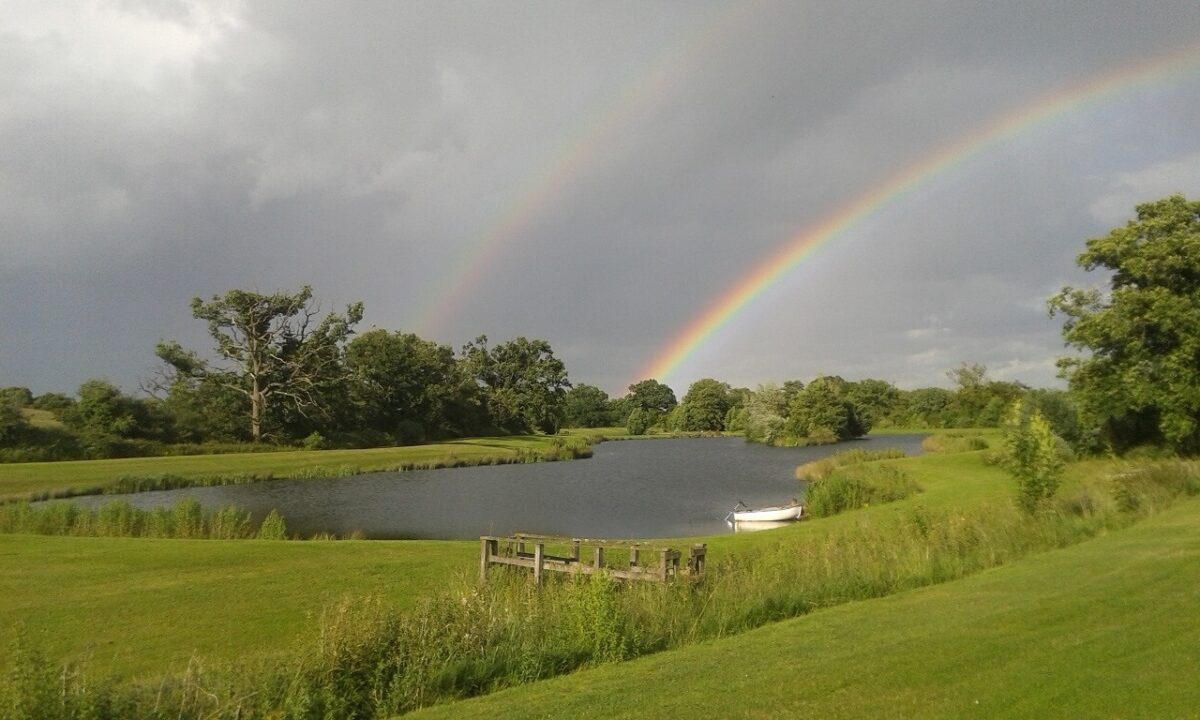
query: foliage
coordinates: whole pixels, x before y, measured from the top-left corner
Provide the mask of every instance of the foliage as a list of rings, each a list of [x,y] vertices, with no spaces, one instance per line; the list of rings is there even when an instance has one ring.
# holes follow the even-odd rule
[[[635,436],[644,435],[658,422],[659,418],[655,411],[644,409],[640,407],[635,407],[628,417],[626,424],[626,428],[628,433]]]
[[[893,417],[902,400],[902,392],[885,380],[869,379],[846,383],[845,394],[865,423],[866,427],[881,427],[893,424]]]
[[[283,540],[287,539],[287,535],[286,524],[283,518],[277,510],[272,509],[264,519],[261,524],[257,536],[259,539],[270,540]]]
[[[7,398],[0,398],[0,448],[12,444],[28,430],[29,425],[19,406]]]
[[[556,357],[548,341],[520,337],[489,349],[487,336],[481,336],[463,348],[462,355],[469,371],[483,389],[491,419],[504,431],[516,433],[537,429],[549,433],[557,432],[563,421],[565,393],[571,387],[564,364]]]
[[[439,438],[480,432],[486,428],[486,421],[480,421],[479,413],[462,412],[466,408],[478,405],[477,388],[459,366],[450,347],[425,340],[412,333],[390,333],[382,329],[376,329],[354,338],[346,347],[346,367],[351,379],[351,391],[365,428],[388,434],[401,441],[427,437]]]
[[[280,404],[279,412],[292,411],[306,417],[310,413],[328,413],[326,394],[330,385],[338,385],[342,347],[363,315],[362,302],[349,305],[344,315],[331,313],[315,323],[319,311],[312,299],[312,288],[306,285],[294,294],[280,292],[270,295],[236,289],[206,301],[198,297],[191,301],[194,318],[206,321],[218,355],[226,364],[222,367],[211,366],[175,343],[160,343],[156,354],[171,368],[172,376],[168,384],[213,380],[222,387],[245,396],[249,405],[248,426],[250,438],[257,443],[272,432],[269,413]]]
[[[846,440],[861,436],[869,432],[870,426],[866,418],[862,416],[852,401],[847,397],[845,381],[835,376],[818,377],[803,388],[790,403],[787,432],[794,437],[820,441],[831,441]]]
[[[1106,441],[1119,452],[1146,442],[1161,442],[1181,453],[1200,452],[1200,344],[1200,334],[1195,330],[1200,322],[1200,203],[1177,195],[1136,206],[1137,218],[1101,237],[1089,239],[1076,262],[1087,271],[1102,270],[1109,273],[1109,290],[1066,288],[1049,300],[1050,313],[1064,316],[1063,336],[1068,345],[1086,354],[1060,358],[1059,366],[1088,422],[1099,426]]]
[[[783,438],[788,413],[789,397],[784,389],[772,384],[760,385],[746,402],[745,407],[746,416],[743,431],[748,441],[773,445]]]
[[[24,408],[33,406],[34,397],[29,388],[18,386],[0,387],[0,405],[8,403],[18,408]]]
[[[671,429],[686,432],[719,432],[725,429],[725,418],[733,404],[730,385],[710,378],[704,378],[693,383],[679,406],[681,415],[679,426]]]
[[[608,394],[594,386],[586,384],[577,384],[566,395],[564,401],[564,414],[567,427],[602,427],[610,425],[613,421]]]
[[[1010,407],[1004,426],[1004,442],[1000,457],[1001,463],[1018,482],[1017,502],[1022,509],[1031,513],[1045,507],[1057,490],[1065,464],[1059,454],[1059,439],[1053,433],[1049,424],[1038,410],[1026,411],[1024,402],[1018,401]]]
[[[668,386],[654,379],[647,379],[629,386],[629,400],[630,410],[637,408],[662,414],[669,412],[678,404],[673,390]]]

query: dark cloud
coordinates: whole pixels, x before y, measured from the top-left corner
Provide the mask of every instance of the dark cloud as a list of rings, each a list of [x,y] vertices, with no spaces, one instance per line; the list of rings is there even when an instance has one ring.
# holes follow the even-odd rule
[[[1054,3],[590,4],[127,2],[58,7],[11,3],[0,36],[0,383],[68,391],[88,376],[104,375],[132,389],[153,363],[153,344],[165,336],[204,346],[203,328],[189,316],[188,300],[240,286],[271,290],[311,283],[330,309],[360,298],[368,304],[366,324],[412,330],[441,298],[459,298],[431,335],[456,346],[477,335],[546,337],[566,360],[573,378],[617,391],[702,309],[804,228],[997,116],[1088,80],[1192,44],[1200,33],[1200,8],[1193,3]],[[1174,191],[1200,195],[1199,77],[1192,68],[1056,117],[985,150],[898,197],[831,242],[747,308],[669,379],[678,389],[706,374],[744,385],[829,372],[887,378],[910,385],[945,382],[944,371],[963,360],[988,363],[996,375],[1038,384],[1052,383],[1061,341],[1043,299],[1064,283],[1090,281],[1072,264],[1084,241],[1129,216],[1134,203]],[[502,245],[468,287],[447,289],[491,237]]]

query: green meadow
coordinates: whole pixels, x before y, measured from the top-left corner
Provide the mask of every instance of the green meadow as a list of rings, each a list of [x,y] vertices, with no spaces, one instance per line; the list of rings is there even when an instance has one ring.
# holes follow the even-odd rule
[[[1058,677],[1122,702],[1136,685],[1111,683],[1151,650],[1166,658],[1147,671],[1168,712],[1192,701],[1170,669],[1196,659],[1187,640],[1197,601],[1194,594],[1199,502],[1166,500],[1146,485],[1143,518],[1114,510],[1113,489],[1131,466],[1109,460],[1073,463],[1059,494],[1064,507],[1086,506],[1079,518],[1028,523],[1014,511],[1012,479],[978,452],[946,452],[886,461],[914,480],[922,490],[900,501],[866,507],[768,532],[676,539],[670,543],[708,542],[710,578],[700,596],[652,590],[610,595],[601,587],[561,588],[527,609],[550,624],[566,622],[567,637],[543,627],[524,639],[503,627],[477,651],[462,645],[479,613],[530,601],[524,577],[480,596],[474,592],[478,545],[469,541],[337,541],[185,540],[0,535],[0,647],[34,647],[51,662],[69,662],[94,678],[153,685],[160,677],[210,673],[192,682],[241,687],[276,664],[298,678],[367,672],[370,666],[344,667],[343,646],[368,654],[375,643],[389,643],[396,611],[446,625],[416,647],[449,647],[451,656],[489,658],[485,667],[432,665],[435,694],[394,705],[409,708],[482,692],[485,697],[427,709],[433,715],[523,717],[535,706],[541,717],[694,715],[701,710],[737,717],[787,717],[799,709],[820,716],[946,716],[969,710],[1002,717],[1013,706],[1023,715],[1054,715],[1056,697],[1086,715],[1097,706],[1085,692],[1037,680]],[[544,665],[531,678],[511,663],[545,652],[570,661],[560,671]],[[630,638],[593,659],[594,624]],[[646,627],[608,626],[619,606]],[[1076,666],[1095,655],[1114,658],[1095,671]],[[208,715],[197,695],[182,716]],[[911,528],[932,520],[927,547]],[[1121,623],[1134,623],[1143,635],[1121,636]],[[1016,697],[1026,684],[1036,690],[1027,698]],[[554,679],[565,670],[601,666]]]

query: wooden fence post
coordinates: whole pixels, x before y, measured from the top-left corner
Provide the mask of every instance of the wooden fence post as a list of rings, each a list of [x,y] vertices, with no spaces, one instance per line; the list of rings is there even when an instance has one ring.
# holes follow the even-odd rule
[[[542,581],[544,558],[544,543],[539,541],[535,544],[534,571],[535,585],[539,587],[542,585]]]
[[[485,538],[481,538],[480,561],[480,577],[479,579],[481,584],[486,582],[489,562],[489,541]]]

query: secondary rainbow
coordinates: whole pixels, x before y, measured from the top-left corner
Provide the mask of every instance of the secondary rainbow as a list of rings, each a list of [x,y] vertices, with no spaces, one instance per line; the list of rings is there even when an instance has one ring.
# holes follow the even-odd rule
[[[1081,84],[1066,88],[999,116],[886,179],[791,237],[789,241],[731,286],[694,318],[663,347],[632,381],[636,382],[648,378],[667,380],[692,356],[736,316],[826,243],[849,230],[882,208],[955,166],[1034,127],[1039,126],[1128,89],[1178,77],[1200,67],[1200,44],[1102,75]]]
[[[511,196],[512,200],[487,228],[459,255],[454,267],[430,296],[414,323],[422,336],[436,332],[470,296],[494,261],[540,218],[572,185],[572,181],[594,166],[608,145],[606,141],[641,112],[654,105],[678,79],[689,74],[691,66],[705,56],[708,50],[737,33],[765,4],[764,0],[743,0],[733,3],[721,4],[694,24],[677,42],[660,53],[621,87],[547,153],[545,162]]]

